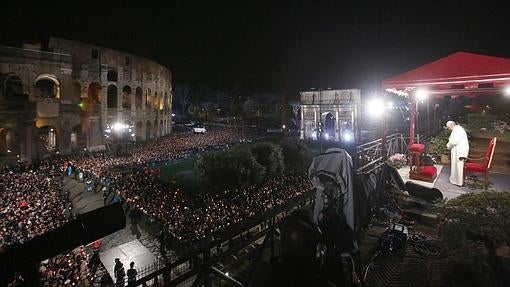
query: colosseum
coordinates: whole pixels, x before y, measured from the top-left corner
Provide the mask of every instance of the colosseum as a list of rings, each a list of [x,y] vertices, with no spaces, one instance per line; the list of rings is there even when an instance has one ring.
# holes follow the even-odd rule
[[[119,51],[79,42],[50,37],[47,49],[41,49],[41,44],[24,44],[22,48],[0,47],[0,162],[9,162],[13,160],[30,160],[44,157],[54,153],[65,154],[83,150],[95,151],[107,148],[116,143],[125,143],[138,142],[160,137],[169,134],[171,130],[172,92],[171,73],[166,67],[147,59]]]

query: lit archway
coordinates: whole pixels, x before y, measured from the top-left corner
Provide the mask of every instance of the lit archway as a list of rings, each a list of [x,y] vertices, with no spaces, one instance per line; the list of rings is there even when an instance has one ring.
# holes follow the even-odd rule
[[[158,111],[159,107],[159,96],[157,92],[156,92],[154,97],[153,100],[153,107],[154,111]]]
[[[152,103],[152,94],[150,89],[147,89],[146,92],[146,102],[145,104],[146,110],[149,110]]]
[[[60,98],[60,94],[61,86],[59,81],[56,76],[49,74],[42,74],[37,77],[35,81],[36,96],[40,98]]]
[[[55,127],[51,126],[43,126],[39,128],[39,137],[42,141],[45,147],[48,151],[53,151],[57,149],[58,149],[58,137],[57,130]]]

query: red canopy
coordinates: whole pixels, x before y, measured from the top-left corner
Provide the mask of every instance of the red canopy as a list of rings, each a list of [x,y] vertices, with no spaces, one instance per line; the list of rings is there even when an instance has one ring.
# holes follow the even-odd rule
[[[410,128],[411,144],[414,142],[415,126],[416,120],[416,91],[422,88],[430,95],[437,97],[441,97],[446,95],[455,96],[462,95],[473,96],[482,94],[485,95],[501,95],[504,91],[505,87],[510,86],[510,59],[496,57],[463,52],[457,52],[399,75],[386,79],[382,83],[384,90],[404,96],[410,96],[411,100]]]
[[[467,91],[464,89],[482,89],[499,90],[503,87],[510,84],[510,59],[496,57],[463,52],[458,52],[450,55],[404,73],[384,80],[382,84],[384,89],[399,93],[407,93],[417,87],[425,87],[433,93],[441,91],[450,90],[449,92]]]

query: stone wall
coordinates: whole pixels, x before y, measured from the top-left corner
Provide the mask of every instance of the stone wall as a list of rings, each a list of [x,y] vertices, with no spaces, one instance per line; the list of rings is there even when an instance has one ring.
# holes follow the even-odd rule
[[[84,43],[56,38],[50,38],[47,51],[7,47],[0,47],[0,158],[20,154],[29,158],[40,157],[46,153],[48,141],[52,140],[51,152],[69,153],[75,150],[80,150],[85,146],[90,150],[102,149],[113,136],[106,138],[104,133],[107,128],[120,123],[130,128],[129,135],[121,139],[125,141],[133,140],[142,141],[166,135],[171,132],[172,89],[171,80],[171,72],[165,67],[151,60],[119,51]],[[5,143],[7,131],[17,133],[16,140],[23,140],[22,129],[13,130],[13,120],[34,127],[32,143],[12,143],[12,136],[8,136],[9,143]],[[25,106],[20,108],[18,102],[28,102],[33,103],[31,110],[27,111]],[[42,139],[44,148],[28,146],[37,144],[37,138]],[[16,119],[8,116],[13,113],[20,114]],[[31,149],[43,151],[39,152],[26,152]],[[8,146],[17,147],[15,151]],[[19,109],[13,109],[17,104]]]

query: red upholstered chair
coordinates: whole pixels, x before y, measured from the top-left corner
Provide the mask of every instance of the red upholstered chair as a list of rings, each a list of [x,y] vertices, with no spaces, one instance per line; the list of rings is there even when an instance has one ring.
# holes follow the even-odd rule
[[[473,172],[484,173],[484,187],[486,190],[488,186],[489,176],[489,171],[491,167],[494,151],[496,146],[497,138],[495,137],[490,141],[484,157],[478,158],[472,158],[460,157],[459,160],[464,160],[464,177],[469,172]]]
[[[423,144],[413,144],[408,147],[408,151],[409,155],[408,154],[409,164],[411,170],[421,169],[422,165],[422,157],[425,150],[425,145]]]

